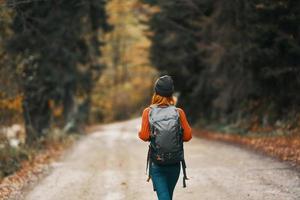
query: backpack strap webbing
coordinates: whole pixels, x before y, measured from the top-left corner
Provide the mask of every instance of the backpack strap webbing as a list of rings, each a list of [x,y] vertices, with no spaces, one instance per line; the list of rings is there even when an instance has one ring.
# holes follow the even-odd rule
[[[147,154],[146,169],[146,174],[148,173],[148,180],[147,181],[148,183],[150,176],[150,166],[149,168],[150,163],[150,144],[149,146],[148,153]],[[149,174],[148,172],[148,168],[149,170]]]
[[[147,183],[148,182],[149,182],[151,178],[151,167],[152,163],[150,155],[151,151],[151,147],[149,144],[149,148],[147,158],[146,170],[146,174],[148,173]],[[153,181],[152,182],[153,186],[153,190],[156,191]]]
[[[186,180],[189,180],[186,173],[186,165],[185,160],[183,160],[181,161],[183,173],[183,188],[186,188]]]
[[[150,154],[151,154],[151,144],[149,146],[147,157],[146,171],[146,175],[148,173],[147,183],[148,182],[149,182],[151,178],[151,166],[152,162]],[[150,108],[149,114],[149,118],[150,120],[152,110],[158,107],[157,106],[157,105],[154,104],[148,107]],[[151,143],[151,139],[153,131],[152,126],[151,128],[151,123],[149,124],[150,126],[150,143]],[[153,190],[156,191],[153,181],[152,182],[153,186]]]

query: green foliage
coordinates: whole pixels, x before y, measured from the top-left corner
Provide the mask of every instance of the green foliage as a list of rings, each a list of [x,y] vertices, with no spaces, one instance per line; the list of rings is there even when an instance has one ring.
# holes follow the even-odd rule
[[[22,163],[26,161],[30,163],[34,162],[34,160],[38,155],[42,155],[58,149],[58,150],[71,144],[81,136],[72,134],[67,134],[61,130],[56,128],[51,131],[51,134],[47,134],[46,136],[38,138],[30,145],[21,144],[16,147],[9,146],[9,140],[4,137],[4,135],[0,135],[0,179],[7,176],[12,174],[22,168]],[[43,159],[48,158],[43,156]],[[41,162],[48,162],[45,160]],[[19,139],[18,137],[14,139]]]
[[[300,30],[298,24],[300,20],[300,2],[291,0],[285,1],[260,0],[250,1],[243,0],[239,1],[233,0],[225,1],[217,0],[213,1],[203,0],[186,1],[176,0],[174,1],[151,1],[151,5],[157,6],[160,10],[153,14],[148,22],[149,28],[152,33],[150,37],[152,42],[151,59],[155,66],[163,73],[169,73],[174,77],[177,90],[181,93],[179,102],[187,111],[192,121],[196,121],[200,118],[228,123],[246,119],[250,120],[252,115],[258,115],[259,119],[258,123],[263,124],[271,118],[274,123],[277,119],[284,118],[288,112],[297,112],[299,99],[300,75],[299,71],[300,57]],[[272,102],[273,107],[266,106]],[[269,113],[274,116],[265,116]]]
[[[10,125],[22,121],[22,108],[20,104],[21,100],[20,90],[19,85],[19,81],[16,70],[11,67],[15,60],[10,59],[5,47],[5,42],[7,38],[11,36],[12,32],[10,27],[13,15],[13,12],[10,10],[0,6],[0,114],[0,125]]]
[[[153,63],[162,74],[167,73],[173,76],[176,89],[181,92],[181,96],[179,104],[185,107],[187,110],[192,109],[198,109],[193,106],[199,105],[193,103],[194,101],[187,100],[191,98],[192,91],[198,79],[198,75],[202,69],[203,63],[200,57],[201,53],[197,46],[200,39],[199,31],[200,27],[197,22],[203,13],[197,8],[201,6],[197,3],[192,5],[183,1],[175,0],[177,1],[157,1],[157,5],[161,9],[153,15],[149,21],[149,27],[152,34],[150,38],[152,42],[151,53],[150,58]]]
[[[14,8],[15,15],[12,25],[13,34],[8,41],[6,47],[11,56],[19,61],[15,67],[21,68],[20,73],[24,95],[23,105],[25,122],[27,127],[28,136],[28,142],[42,136],[51,125],[52,113],[51,101],[55,102],[55,105],[62,105],[65,124],[71,121],[79,115],[81,115],[80,119],[87,120],[89,109],[90,96],[93,80],[99,76],[103,66],[99,63],[98,58],[101,54],[100,50],[101,42],[99,38],[100,33],[107,31],[111,28],[106,22],[105,1],[92,0],[88,1],[76,0],[64,0],[56,1],[50,0],[46,1],[31,2],[24,4],[17,4]],[[79,97],[80,103],[77,102]]]
[[[27,155],[27,154],[15,149],[10,149],[6,151],[0,150],[0,161],[1,159],[0,168],[0,178],[7,176],[13,173],[18,170],[21,166],[20,165],[21,161],[26,159]]]
[[[263,1],[256,3],[256,15],[254,19],[256,21],[255,26],[253,25],[252,33],[250,37],[255,44],[255,56],[252,63],[253,73],[256,80],[259,81],[261,88],[261,94],[265,94],[273,98],[282,105],[294,104],[300,101],[298,93],[300,86],[299,74],[300,52],[300,38],[299,34],[300,8],[299,9],[300,3],[296,1],[280,1],[276,2],[268,0],[270,1]]]
[[[32,152],[29,151],[25,148],[24,147],[20,148],[14,148],[7,146],[3,147],[3,145],[0,149],[0,179],[3,177],[7,176],[14,173],[16,171],[21,168],[21,162],[25,160],[28,160],[31,155]]]

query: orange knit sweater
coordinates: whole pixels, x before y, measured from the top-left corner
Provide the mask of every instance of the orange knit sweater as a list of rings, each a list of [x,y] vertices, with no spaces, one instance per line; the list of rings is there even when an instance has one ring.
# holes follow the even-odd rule
[[[143,111],[142,118],[142,122],[141,129],[139,132],[139,138],[143,140],[144,141],[149,141],[150,139],[150,131],[149,118],[149,114],[150,108],[148,107]],[[189,141],[192,137],[192,130],[186,118],[186,116],[183,110],[179,108],[178,109],[179,112],[181,125],[184,131],[183,136],[183,141]]]

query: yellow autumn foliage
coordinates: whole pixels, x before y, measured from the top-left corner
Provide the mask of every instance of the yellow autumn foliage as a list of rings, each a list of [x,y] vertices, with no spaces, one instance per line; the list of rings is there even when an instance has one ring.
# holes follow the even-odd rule
[[[22,104],[23,96],[20,95],[13,98],[1,99],[0,100],[0,110],[11,110],[16,111],[21,113],[22,111]]]
[[[145,25],[139,22],[141,17],[146,17],[141,14],[142,6],[138,0],[111,0],[107,7],[110,18],[109,22],[113,25],[114,29],[105,36],[106,44],[102,50],[103,52],[102,59],[106,67],[102,75],[95,85],[92,95],[92,121],[97,122],[101,121],[106,122],[124,119],[139,115],[143,107],[150,103],[153,82],[157,73],[151,65],[149,61],[149,54],[150,42],[144,33]]]
[[[53,117],[59,118],[57,117],[62,117],[63,113],[63,106],[61,104],[57,105],[54,100],[49,100],[49,102],[48,103],[50,108],[52,112]]]

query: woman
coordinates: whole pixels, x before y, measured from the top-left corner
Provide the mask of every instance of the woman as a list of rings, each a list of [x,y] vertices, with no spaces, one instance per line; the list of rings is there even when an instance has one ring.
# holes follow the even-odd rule
[[[155,146],[159,146],[163,144],[157,145],[152,145],[152,143],[157,142],[155,138],[159,136],[159,130],[164,124],[158,126],[158,128],[154,128],[155,124],[153,121],[156,116],[151,116],[155,113],[162,113],[166,111],[170,113],[169,117],[164,114],[165,118],[159,122],[164,123],[170,129],[168,135],[176,137],[174,133],[178,128],[172,128],[172,123],[175,127],[177,120],[170,121],[166,121],[172,119],[171,115],[174,115],[176,119],[176,113],[178,115],[177,121],[180,125],[180,137],[181,145],[183,141],[188,142],[192,137],[191,128],[186,118],[185,114],[183,110],[174,106],[175,102],[172,96],[174,91],[174,87],[172,78],[166,75],[159,78],[156,82],[154,88],[155,92],[152,98],[152,105],[144,110],[142,116],[142,124],[141,129],[139,133],[139,137],[144,141],[150,141],[150,147],[148,157],[151,152],[155,151]],[[184,161],[183,162],[184,179],[187,179],[185,173],[185,165],[183,155],[183,145],[179,146],[179,151],[182,150],[182,153],[176,154],[176,156],[171,155],[171,153],[159,154],[158,153],[154,156],[150,156],[149,176],[152,180],[154,188],[157,194],[159,200],[172,200],[173,192],[179,177],[180,171],[180,161]],[[182,158],[170,160],[167,160],[171,157],[174,158],[178,155],[182,156]],[[172,113],[172,108],[176,109],[176,112]],[[155,112],[154,109],[159,109],[160,110]],[[166,141],[168,143],[170,144],[170,141]],[[149,115],[151,119],[149,120]],[[166,138],[165,136],[162,138]],[[168,161],[170,161],[168,165]],[[185,181],[184,184],[185,187]]]

